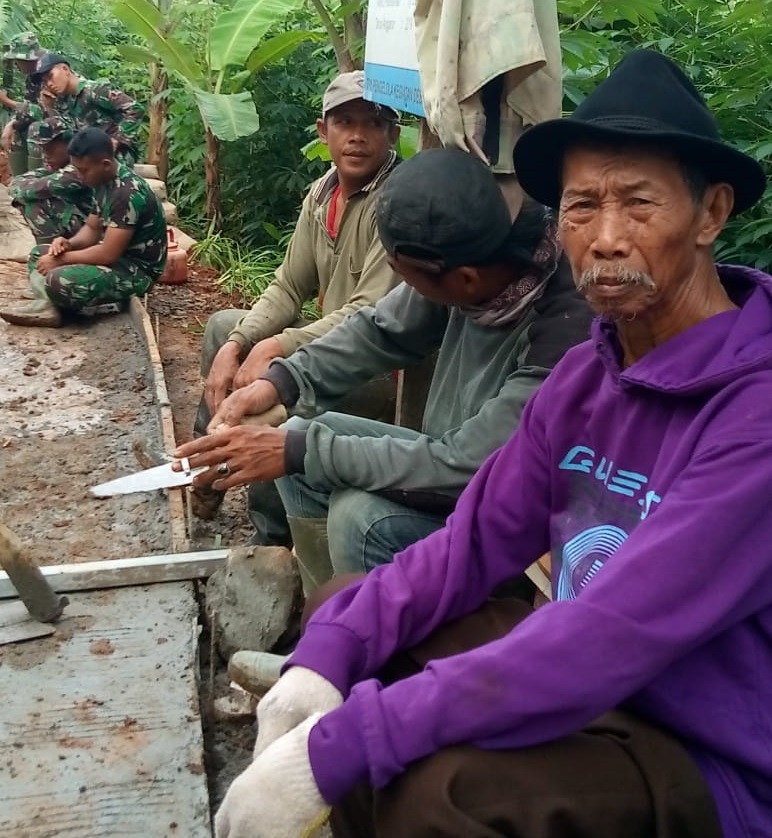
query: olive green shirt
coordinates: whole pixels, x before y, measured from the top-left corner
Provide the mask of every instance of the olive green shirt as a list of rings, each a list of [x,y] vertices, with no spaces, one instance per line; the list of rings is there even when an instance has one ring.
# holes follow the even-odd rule
[[[274,279],[247,314],[239,322],[228,337],[247,351],[262,339],[276,336],[285,358],[300,347],[325,334],[348,315],[364,306],[373,305],[400,282],[400,278],[389,266],[377,232],[374,204],[378,188],[397,163],[397,155],[392,151],[387,160],[369,184],[349,198],[339,223],[337,236],[333,239],[327,229],[327,216],[338,178],[334,168],[314,184],[304,200],[299,218],[282,263]],[[317,296],[319,300],[322,318],[301,327],[292,326],[298,321],[303,303]]]

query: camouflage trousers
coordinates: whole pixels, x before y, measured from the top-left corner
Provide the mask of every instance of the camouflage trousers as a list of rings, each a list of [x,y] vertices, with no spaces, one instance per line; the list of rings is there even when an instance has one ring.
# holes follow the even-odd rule
[[[134,263],[122,259],[110,267],[97,265],[70,265],[54,268],[45,275],[45,293],[54,305],[62,309],[76,311],[89,306],[120,302],[134,295],[140,296],[146,293],[156,280]],[[36,267],[39,256],[49,251],[46,244],[32,249],[28,263],[28,268],[31,278],[33,273],[40,275]]]
[[[42,166],[42,159],[39,144],[29,137],[30,129],[36,128],[36,122],[27,128],[20,130],[16,129],[12,132],[10,145],[8,150],[9,156],[9,165],[13,176],[19,175]]]
[[[84,224],[86,217],[80,208],[59,198],[49,197],[36,200],[14,200],[12,204],[21,211],[38,244],[49,242],[57,236],[72,237]]]

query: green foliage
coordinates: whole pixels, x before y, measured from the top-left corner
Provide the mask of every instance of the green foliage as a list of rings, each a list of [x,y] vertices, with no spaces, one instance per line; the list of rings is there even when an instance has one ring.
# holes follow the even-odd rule
[[[249,74],[234,73],[234,68],[242,68],[270,29],[283,21],[302,4],[304,0],[236,0],[232,7],[221,7],[206,28],[204,50],[197,55],[186,40],[182,31],[177,31],[177,16],[161,10],[153,0],[114,0],[113,12],[132,32],[146,41],[166,70],[192,92],[204,124],[218,139],[230,142],[255,133],[259,128],[259,117],[249,92],[236,89],[223,93],[224,86],[237,87]],[[249,63],[252,70],[260,69],[262,62],[287,54],[312,35],[300,31],[291,39],[286,39],[279,49],[264,52]],[[124,57],[144,59],[132,51],[124,51]]]
[[[60,53],[72,58],[74,69],[90,79],[110,79],[118,86],[140,101],[147,101],[147,86],[144,73],[139,70],[133,71],[126,66],[116,46],[129,40],[123,27],[101,0],[57,0],[57,2],[26,2],[22,3],[27,15],[27,26],[36,32],[43,48]]]
[[[306,161],[298,150],[305,127],[316,118],[317,113],[311,101],[317,93],[313,80],[304,77],[304,70],[313,59],[310,47],[304,45],[281,65],[271,65],[248,80],[247,87],[261,116],[261,130],[251,136],[224,145],[221,150],[220,165],[222,189],[223,218],[222,231],[246,247],[259,247],[272,242],[265,229],[266,222],[282,229],[295,221],[301,200],[310,183],[324,171],[324,163]],[[205,187],[202,175],[204,148],[200,140],[200,128],[193,101],[183,93],[169,98],[170,169],[167,186],[184,224],[199,236],[205,233],[204,209]]]
[[[285,19],[302,4],[304,0],[237,0],[232,8],[223,10],[218,16],[212,29],[210,37],[209,66],[211,70],[220,72],[230,65],[242,66],[265,35],[277,22]]]
[[[283,232],[270,225],[266,225],[266,231],[273,240],[272,244],[255,249],[246,249],[234,240],[214,231],[210,230],[207,236],[196,244],[193,255],[200,262],[215,269],[219,272],[218,284],[227,292],[240,294],[245,305],[250,305],[258,299],[274,278],[276,269],[280,266],[288,243],[292,233],[291,229]],[[319,315],[316,298],[304,302],[301,316],[310,320],[318,319]]]
[[[768,12],[768,0],[743,0],[739,2],[692,0],[560,0],[561,42],[563,51],[565,110],[570,111],[588,94],[630,48],[642,46],[660,50],[681,64],[709,103],[725,140],[758,159],[771,173],[772,135],[772,62],[769,47],[772,42],[772,17]],[[772,267],[772,248],[768,247],[772,231],[772,188],[768,188],[765,196],[754,209],[729,223],[716,249],[717,258],[767,268]]]

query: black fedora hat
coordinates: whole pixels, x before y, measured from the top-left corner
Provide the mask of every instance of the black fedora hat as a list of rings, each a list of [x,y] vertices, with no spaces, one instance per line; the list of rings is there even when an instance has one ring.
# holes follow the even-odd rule
[[[514,163],[521,185],[533,198],[548,206],[557,207],[560,201],[563,157],[567,149],[584,142],[614,143],[619,141],[649,144],[671,151],[704,173],[709,183],[726,182],[734,188],[734,215],[751,206],[763,195],[766,184],[765,172],[755,160],[722,141],[713,116],[694,85],[677,65],[657,51],[640,49],[628,53],[607,78],[567,118],[547,121],[531,128],[522,135],[514,149]]]

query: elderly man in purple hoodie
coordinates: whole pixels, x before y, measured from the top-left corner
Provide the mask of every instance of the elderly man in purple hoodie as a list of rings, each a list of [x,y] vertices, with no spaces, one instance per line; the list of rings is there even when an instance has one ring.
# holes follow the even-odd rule
[[[772,835],[772,367],[772,277],[757,270],[715,264],[711,249],[729,216],[753,205],[765,190],[765,174],[755,161],[722,142],[708,109],[687,77],[665,57],[646,50],[631,52],[570,118],[536,125],[517,144],[515,160],[521,183],[536,200],[559,209],[559,231],[578,286],[597,313],[591,340],[569,351],[527,406],[515,436],[488,459],[459,500],[445,527],[324,601],[314,613],[281,678],[259,705],[256,759],[233,783],[215,820],[219,838],[297,836],[331,809],[335,836],[460,836],[732,838]],[[524,569],[549,548],[552,556],[553,601],[534,611],[523,604],[488,599],[496,585]]]

